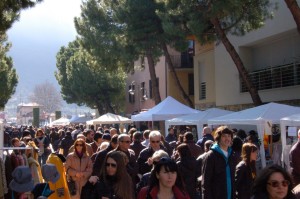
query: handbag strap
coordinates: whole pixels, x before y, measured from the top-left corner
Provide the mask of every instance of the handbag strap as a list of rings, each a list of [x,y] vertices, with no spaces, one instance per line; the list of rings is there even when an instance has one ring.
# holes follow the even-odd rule
[[[47,182],[43,190],[42,195],[43,197],[44,195],[44,193],[48,185],[48,184]]]

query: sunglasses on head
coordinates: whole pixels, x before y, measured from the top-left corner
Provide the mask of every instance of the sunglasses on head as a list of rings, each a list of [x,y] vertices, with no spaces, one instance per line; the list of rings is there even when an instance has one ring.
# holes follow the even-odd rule
[[[278,181],[271,181],[267,183],[269,185],[273,187],[274,188],[276,188],[280,186],[280,184],[284,187],[285,187],[289,186],[290,182],[288,180],[284,180],[280,182]]]
[[[83,146],[83,144],[77,144],[74,146]]]
[[[117,164],[113,163],[106,163],[106,165],[105,163],[106,167],[110,167],[115,168],[117,167]]]
[[[151,143],[160,143],[160,141],[151,141]]]

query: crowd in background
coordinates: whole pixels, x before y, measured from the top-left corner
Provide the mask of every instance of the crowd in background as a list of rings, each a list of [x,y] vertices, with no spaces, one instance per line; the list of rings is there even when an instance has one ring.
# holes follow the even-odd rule
[[[35,129],[31,126],[13,127],[7,127],[4,133],[4,146],[9,147],[25,147],[29,150],[14,149],[10,156],[9,166],[12,171],[20,166],[29,166],[35,184],[43,183],[43,179],[40,168],[47,163],[50,154],[60,154],[65,158],[64,171],[76,184],[76,193],[72,194],[71,198],[93,198],[97,199],[101,198],[138,199],[150,198],[155,199],[189,199],[249,199],[300,198],[300,180],[300,164],[296,157],[300,155],[300,145],[298,141],[291,151],[292,178],[284,168],[275,164],[259,170],[257,166],[257,160],[261,143],[255,131],[246,132],[242,130],[231,129],[226,126],[221,126],[213,131],[208,127],[203,127],[202,136],[198,141],[189,128],[178,130],[170,127],[165,138],[159,131],[147,129],[140,133],[133,125],[126,133],[120,133],[118,128],[101,126],[96,129],[93,125],[87,128],[83,125],[55,127],[48,127]],[[20,193],[16,198],[24,198],[24,194]],[[298,134],[300,141],[300,130]]]

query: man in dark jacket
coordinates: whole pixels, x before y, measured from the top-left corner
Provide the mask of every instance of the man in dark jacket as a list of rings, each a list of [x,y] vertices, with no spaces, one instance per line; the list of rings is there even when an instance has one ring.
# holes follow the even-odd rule
[[[133,150],[131,149],[130,148],[131,139],[129,135],[127,134],[120,134],[118,137],[118,147],[114,150],[117,151],[121,151],[126,154],[126,155],[128,158],[128,162],[126,165],[126,169],[129,175],[131,176],[133,184],[134,185],[138,182],[137,178],[138,170],[138,165],[136,161],[136,159],[137,159]]]
[[[187,144],[190,150],[193,157],[196,158],[197,158],[204,152],[201,147],[195,144],[193,134],[190,132],[186,132],[184,135],[184,139],[183,137],[184,143],[186,143]]]
[[[150,139],[149,147],[146,148],[141,151],[140,153],[137,161],[139,166],[139,174],[144,174],[151,171],[152,166],[153,162],[151,156],[152,158],[153,153],[158,150],[161,149],[167,152],[165,148],[161,143],[161,135],[159,131],[151,131],[149,135],[149,141]]]
[[[115,149],[118,145],[117,146],[118,135],[114,135],[108,147],[105,149],[93,155],[95,155],[95,160],[93,166],[92,178],[94,176],[100,177],[100,172],[102,168],[103,163],[108,152],[109,152]],[[90,180],[90,182],[95,183],[96,183],[96,181]]]
[[[291,169],[291,173],[293,180],[294,184],[296,185],[300,184],[300,130],[299,128],[298,135],[298,140],[296,144],[291,148],[289,155]]]
[[[196,144],[200,146],[204,152],[205,149],[204,145],[207,140],[215,141],[214,140],[214,139],[212,135],[211,134],[212,132],[210,128],[208,127],[204,127],[202,131],[202,138],[198,140]]]
[[[176,134],[175,136],[174,129],[170,127],[169,129],[168,127],[168,134],[165,138],[165,141],[169,143],[173,141],[177,141]]]
[[[74,141],[71,135],[71,133],[72,132],[68,131],[67,130],[66,135],[59,144],[58,147],[59,149],[63,149],[63,154],[66,158],[67,157],[69,149],[74,143]]]
[[[212,146],[210,151],[208,152],[203,161],[202,186],[202,199],[232,199],[234,195],[234,175],[235,167],[231,157],[232,157],[232,149],[230,148],[233,137],[233,133],[228,127],[224,126],[220,126],[216,131],[215,136],[216,143]]]
[[[142,138],[142,133],[138,132],[135,132],[133,135],[133,141],[130,145],[130,149],[131,149],[135,152],[135,156],[138,157],[140,153],[140,152],[146,147],[141,144]]]

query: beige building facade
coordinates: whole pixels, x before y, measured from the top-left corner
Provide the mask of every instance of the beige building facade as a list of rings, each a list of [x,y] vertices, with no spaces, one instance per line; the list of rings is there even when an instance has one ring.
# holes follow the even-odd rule
[[[228,35],[230,41],[236,49],[249,73],[254,85],[258,90],[263,103],[272,102],[281,102],[300,106],[300,36],[296,29],[296,25],[294,20],[284,1],[278,1],[278,10],[274,10],[274,18],[265,21],[265,26],[257,30],[240,37],[236,36]],[[240,79],[238,71],[233,61],[222,43],[215,45],[200,46],[196,44],[196,49],[194,67],[195,81],[195,107],[198,109],[204,109],[215,106],[233,110],[239,110],[252,106],[252,100],[250,95]]]

